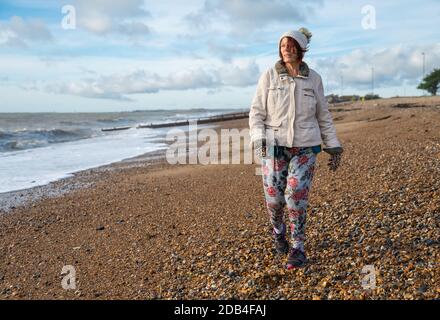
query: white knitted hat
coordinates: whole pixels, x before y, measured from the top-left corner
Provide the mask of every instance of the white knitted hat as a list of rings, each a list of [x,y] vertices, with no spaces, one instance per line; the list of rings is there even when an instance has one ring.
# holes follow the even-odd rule
[[[311,32],[309,31],[305,28],[301,28],[298,30],[293,30],[285,32],[280,38],[279,41],[279,49],[281,44],[281,40],[285,37],[290,37],[296,40],[300,46],[303,50],[307,50],[308,49],[308,45],[312,36]]]

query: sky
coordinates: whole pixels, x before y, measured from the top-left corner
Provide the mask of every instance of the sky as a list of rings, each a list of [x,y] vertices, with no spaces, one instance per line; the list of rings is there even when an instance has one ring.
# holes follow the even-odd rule
[[[278,40],[284,32],[306,26],[313,34],[304,61],[322,76],[325,94],[354,94],[363,95],[373,92],[383,97],[424,94],[416,88],[424,75],[440,66],[440,0],[428,0],[349,1],[343,0],[188,0],[182,1],[106,0],[0,0],[0,112],[103,112],[156,109],[223,108],[249,108],[261,73],[274,65],[278,58]]]

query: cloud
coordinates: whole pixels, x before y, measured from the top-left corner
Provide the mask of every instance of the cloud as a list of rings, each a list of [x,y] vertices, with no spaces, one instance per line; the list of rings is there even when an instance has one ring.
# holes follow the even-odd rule
[[[46,86],[46,91],[51,93],[75,95],[91,98],[119,100],[131,100],[127,95],[138,94],[149,94],[156,93],[163,90],[176,90],[207,89],[214,90],[229,86],[238,87],[244,87],[255,84],[258,78],[260,72],[256,62],[250,62],[245,65],[226,65],[216,68],[206,69],[201,67],[191,70],[172,73],[165,76],[155,73],[148,72],[144,70],[137,70],[133,72],[125,74],[116,74],[94,78],[88,78],[63,84],[51,84]]]
[[[309,15],[313,14],[317,4],[322,4],[322,0],[313,0],[306,2],[301,2],[286,0],[277,0],[273,1],[265,0],[250,0],[232,1],[210,0],[205,0],[203,7],[185,16],[184,20],[194,27],[203,29],[219,20],[226,23],[229,26],[231,33],[242,34],[262,29],[273,23],[291,23],[292,27],[306,21]]]
[[[343,75],[344,87],[350,87],[360,89],[370,89],[372,84],[372,68],[374,68],[374,84],[376,88],[383,87],[399,86],[405,83],[410,84],[415,84],[422,78],[422,52],[426,52],[426,73],[428,73],[438,66],[437,62],[440,61],[440,43],[422,46],[408,46],[398,45],[388,48],[379,50],[365,49],[357,49],[348,54],[338,57],[320,58],[315,61],[316,69],[324,76],[329,76],[331,82],[329,86],[338,87],[341,75]]]
[[[19,16],[12,16],[9,21],[5,22],[0,22],[0,45],[12,47],[24,48],[28,47],[30,43],[37,42],[49,42],[53,40],[52,35],[49,30],[46,26],[43,21],[36,19],[25,20]]]
[[[242,48],[240,46],[236,45],[231,46],[227,45],[224,45],[214,41],[211,40],[207,42],[208,51],[214,55],[219,57],[222,61],[226,62],[230,62],[232,60],[232,56],[236,54],[238,54],[242,52]]]
[[[20,88],[25,91],[36,91],[41,90],[40,84],[38,81],[34,80],[27,80],[23,82],[19,85],[19,89]]]
[[[102,35],[114,33],[123,34],[132,37],[149,34],[151,30],[142,20],[152,16],[147,10],[143,8],[143,0],[114,0],[110,3],[104,0],[74,0],[73,3],[76,10],[77,22],[79,26],[92,33]]]

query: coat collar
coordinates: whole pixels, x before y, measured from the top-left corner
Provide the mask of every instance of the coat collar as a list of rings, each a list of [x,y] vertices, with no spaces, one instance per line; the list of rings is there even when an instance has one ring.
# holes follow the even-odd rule
[[[302,61],[300,64],[299,68],[299,72],[298,77],[308,78],[309,74],[309,69],[308,65],[304,62]],[[279,75],[288,75],[288,72],[283,61],[281,60],[280,60],[276,62],[275,67],[276,70]]]

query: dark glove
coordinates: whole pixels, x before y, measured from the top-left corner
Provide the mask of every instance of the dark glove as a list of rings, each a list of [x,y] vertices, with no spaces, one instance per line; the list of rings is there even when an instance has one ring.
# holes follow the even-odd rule
[[[259,157],[260,159],[266,157],[266,139],[259,139],[254,142],[254,145],[255,155]]]
[[[339,167],[343,151],[342,147],[337,147],[333,148],[324,148],[324,151],[331,155],[328,163],[329,169],[329,170],[334,171],[336,171],[338,168]]]

